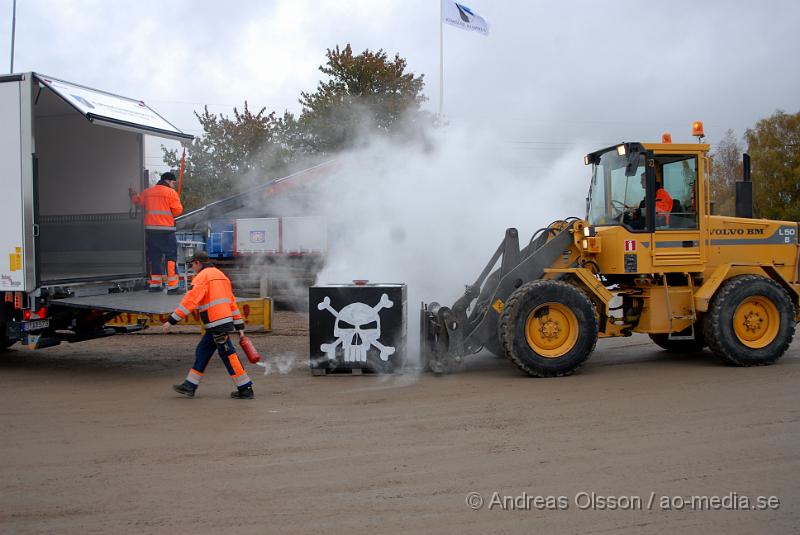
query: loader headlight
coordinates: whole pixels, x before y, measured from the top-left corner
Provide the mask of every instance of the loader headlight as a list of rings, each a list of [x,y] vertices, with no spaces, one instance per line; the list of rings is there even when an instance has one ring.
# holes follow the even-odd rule
[[[582,240],[582,246],[585,251],[589,253],[601,253],[601,240],[599,236],[590,236]]]
[[[617,146],[617,152],[619,156],[625,156],[626,154],[626,148],[624,144],[620,144],[622,145]]]
[[[591,226],[587,226],[583,228],[583,233],[585,237],[589,237],[597,235],[596,234],[595,228]]]

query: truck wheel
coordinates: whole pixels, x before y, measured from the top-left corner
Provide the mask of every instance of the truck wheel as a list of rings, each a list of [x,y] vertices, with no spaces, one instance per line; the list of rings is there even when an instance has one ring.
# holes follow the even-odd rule
[[[0,337],[0,351],[5,350],[16,342],[7,339],[6,332],[6,328],[5,324],[0,324],[0,329],[2,329],[2,337]]]
[[[694,339],[682,340],[670,340],[667,333],[657,333],[649,334],[649,336],[654,343],[668,352],[677,353],[690,353],[702,351],[705,346],[707,345],[703,334],[703,330],[701,322],[697,322],[694,326]],[[691,336],[691,328],[688,328],[675,334],[682,336]]]
[[[517,289],[506,301],[500,321],[500,337],[506,356],[522,370],[532,376],[549,377],[569,375],[585,362],[594,349],[598,335],[598,322],[593,305],[587,296],[575,286],[560,281],[548,280],[538,280],[526,284]]]
[[[784,354],[792,340],[795,328],[793,304],[787,292],[776,282],[763,276],[749,275],[740,275],[732,278],[725,282],[712,299],[704,324],[704,335],[712,352],[730,364],[741,366],[768,365],[773,363]]]

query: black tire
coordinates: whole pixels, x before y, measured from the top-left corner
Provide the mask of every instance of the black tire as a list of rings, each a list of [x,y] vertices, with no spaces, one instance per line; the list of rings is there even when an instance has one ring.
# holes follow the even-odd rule
[[[14,341],[9,341],[7,337],[6,327],[6,323],[0,323],[0,352],[8,348],[16,342]]]
[[[561,281],[547,280],[537,280],[521,286],[507,299],[500,321],[500,339],[506,356],[520,369],[531,376],[550,377],[570,375],[588,359],[596,344],[598,336],[598,322],[594,307],[586,294],[574,286]],[[552,341],[553,347],[544,347]]]
[[[738,366],[771,365],[784,354],[791,342],[795,331],[794,306],[787,292],[778,283],[764,276],[750,275],[740,275],[730,279],[723,284],[712,299],[704,323],[704,336],[712,352],[728,363]]]
[[[704,338],[702,324],[699,322],[694,325],[694,339],[688,340],[670,340],[667,333],[657,333],[649,334],[649,336],[654,343],[666,351],[673,353],[690,353],[702,351],[707,344]],[[688,328],[675,334],[682,336],[687,336],[691,335],[691,328]]]

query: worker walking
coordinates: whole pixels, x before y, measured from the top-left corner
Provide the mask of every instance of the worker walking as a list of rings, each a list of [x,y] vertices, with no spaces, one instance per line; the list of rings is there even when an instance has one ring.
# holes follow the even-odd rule
[[[238,390],[231,393],[231,398],[242,399],[252,399],[254,395],[251,380],[239,361],[229,335],[235,329],[241,338],[244,331],[244,323],[233,295],[230,281],[225,274],[210,263],[208,255],[202,251],[198,251],[188,260],[196,274],[192,282],[192,288],[183,298],[179,305],[162,327],[165,332],[173,325],[186,318],[195,310],[199,311],[201,320],[205,328],[205,332],[196,348],[195,361],[184,382],[173,387],[176,392],[189,397],[193,397],[209,362],[216,350]]]
[[[177,242],[175,232],[176,228],[174,218],[182,213],[183,208],[176,190],[176,179],[174,174],[166,171],[156,185],[146,189],[140,194],[133,197],[133,203],[144,207],[144,222],[146,238],[147,261],[150,276],[149,285],[149,290],[153,292],[160,292],[165,281],[168,294],[179,294],[179,277],[176,270],[177,254]],[[164,261],[166,261],[166,276],[164,272]]]

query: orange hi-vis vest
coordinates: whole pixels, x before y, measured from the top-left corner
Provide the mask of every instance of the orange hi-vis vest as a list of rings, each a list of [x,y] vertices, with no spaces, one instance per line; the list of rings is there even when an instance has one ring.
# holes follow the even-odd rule
[[[170,323],[175,324],[186,318],[195,310],[199,310],[202,323],[207,328],[219,328],[228,324],[238,330],[244,329],[244,323],[233,294],[230,280],[223,272],[214,267],[205,267],[194,277],[191,290],[184,296],[179,305],[169,318]]]
[[[667,191],[663,188],[659,188],[656,193],[655,201],[656,211],[659,214],[668,214],[672,211],[673,205],[673,200]]]
[[[146,230],[175,230],[175,223],[174,218],[183,212],[183,207],[177,192],[168,186],[160,184],[156,184],[133,198],[133,203],[144,206],[144,225]]]
[[[665,225],[670,225],[670,218],[669,214],[671,213],[673,206],[673,200],[667,191],[662,188],[658,188],[656,193],[655,200],[656,216],[663,216]]]

